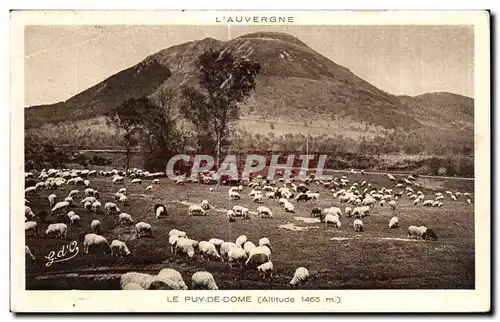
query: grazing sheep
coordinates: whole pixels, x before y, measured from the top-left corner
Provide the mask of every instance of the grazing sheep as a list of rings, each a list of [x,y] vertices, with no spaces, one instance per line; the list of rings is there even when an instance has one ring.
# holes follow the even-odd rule
[[[178,238],[176,243],[175,246],[175,254],[179,253],[184,255],[189,259],[193,258],[194,254],[195,254],[194,247],[195,247],[193,242],[192,241],[185,238]]]
[[[311,211],[311,217],[318,217],[320,216],[322,212],[321,208],[317,207],[314,207]]]
[[[71,205],[73,201],[73,198],[69,196],[67,197],[66,197],[64,201],[69,202],[67,203]]]
[[[292,279],[291,280],[289,284],[292,286],[299,286],[303,283],[306,282],[310,275],[309,274],[308,270],[304,267],[300,267],[298,268],[297,268]]]
[[[324,218],[324,216],[329,215],[331,215],[336,216],[340,218],[342,214],[342,212],[340,208],[336,207],[329,207],[331,208],[327,208],[323,209],[321,216],[321,218]]]
[[[419,229],[419,227],[415,226],[409,226],[408,231],[407,239],[408,238],[413,239],[417,239],[421,237],[421,233]]]
[[[258,244],[260,246],[266,246],[269,250],[273,249],[271,247],[271,244],[268,238],[267,237],[263,237],[259,239]]]
[[[37,223],[34,221],[27,221],[29,222],[25,222],[25,233],[27,236],[28,232],[32,232],[37,238],[38,236],[38,230]]]
[[[421,236],[422,239],[427,240],[437,240],[437,234],[431,229],[427,228],[423,234]]]
[[[220,252],[221,260],[224,261],[227,259],[228,259],[228,255],[231,248],[236,247],[242,248],[240,246],[235,243],[229,242],[223,242],[220,247]]]
[[[433,204],[433,200],[426,200],[423,202],[423,206],[426,207],[431,207]]]
[[[157,219],[158,219],[164,216],[168,216],[167,210],[165,206],[162,204],[156,204],[154,207],[155,214]]]
[[[323,222],[326,223],[326,226],[330,226],[330,224],[332,224],[337,228],[341,228],[341,224],[339,219],[337,216],[329,214],[328,214],[324,217]]]
[[[229,198],[232,200],[240,200],[241,198],[240,194],[236,191],[232,190],[229,190]]]
[[[113,240],[110,246],[111,248],[112,255],[119,256],[121,257],[130,255],[131,253],[127,246],[123,241],[117,240]]]
[[[56,223],[54,224],[50,224],[47,229],[45,233],[47,236],[56,235],[56,238],[62,238],[60,239],[66,238],[67,234],[67,230],[68,228],[66,224],[62,223]]]
[[[69,214],[68,212],[68,216],[70,220],[70,225],[72,225],[76,224],[80,221],[80,217],[73,212],[70,212]]]
[[[208,272],[204,271],[200,271],[193,274],[191,279],[192,283],[192,289],[195,290],[217,290],[219,289],[216,283],[212,274]]]
[[[25,217],[30,219],[34,219],[35,215],[29,206],[25,206]]]
[[[346,207],[344,211],[345,214],[347,218],[351,218],[352,216],[352,208],[350,207]]]
[[[101,202],[97,201],[93,202],[91,208],[94,213],[99,213],[101,209],[102,205]]]
[[[191,205],[188,210],[189,216],[198,216],[196,215],[206,216],[206,212],[205,211],[202,207],[203,206],[197,205]]]
[[[249,255],[249,253],[250,253],[252,249],[256,248],[255,244],[249,241],[248,241],[243,244],[243,248],[246,254]]]
[[[152,228],[150,224],[144,222],[140,222],[135,225],[136,229],[136,235],[138,239],[144,236],[147,237],[151,237],[152,235]]]
[[[204,241],[200,241],[198,245],[198,248],[202,259],[205,260],[205,255],[207,255],[209,261],[211,258],[220,259],[221,259],[221,257],[217,251],[217,250],[214,244],[210,242]]]
[[[391,229],[400,227],[399,226],[399,222],[398,217],[395,216],[391,218],[389,222],[389,228]]]
[[[108,215],[112,214],[113,213],[120,212],[120,211],[116,204],[111,202],[106,202],[104,208],[105,213]]]
[[[284,205],[284,207],[286,212],[293,213],[295,212],[294,209],[295,208],[294,205],[288,202]]]
[[[171,268],[164,268],[158,273],[156,277],[160,280],[162,281],[169,280],[177,284],[177,288],[175,289],[183,290],[187,290],[188,288],[180,273],[176,270]]]
[[[258,214],[260,218],[273,218],[273,215],[271,211],[268,207],[263,206],[259,206],[257,209]]]
[[[126,224],[130,224],[134,223],[134,221],[131,216],[130,214],[124,213],[120,213],[118,217],[119,219],[119,224],[123,225]]]
[[[273,273],[273,263],[270,261],[267,262],[258,266],[256,269],[262,273],[263,280],[264,279],[269,276],[270,277],[272,277]]]
[[[245,264],[246,267],[251,268],[256,268],[261,265],[266,263],[271,260],[270,259],[268,255],[264,253],[260,252],[253,253],[255,252],[251,251]]]
[[[247,236],[243,235],[241,235],[236,239],[235,243],[240,247],[244,246],[243,245],[247,240],[248,239]]]
[[[428,228],[424,226],[420,226],[418,227],[419,233],[419,237],[423,237],[421,236],[426,233],[427,229]]]
[[[169,231],[169,236],[175,235],[179,237],[180,238],[187,238],[187,236],[186,232],[175,229],[173,229]]]
[[[48,197],[49,205],[50,207],[54,207],[55,203],[56,203],[57,197],[55,194],[50,194]]]
[[[152,191],[153,189],[153,185],[150,185],[146,187],[145,191]]]
[[[93,232],[95,233],[99,233],[101,231],[102,227],[102,226],[99,220],[93,220],[90,225]]]
[[[362,218],[368,216],[369,216],[369,210],[370,210],[369,206],[362,206],[360,207],[355,207],[352,212],[353,217],[356,218]]]
[[[171,249],[171,253],[176,254],[177,250],[176,248],[177,244],[177,242],[180,238],[176,235],[170,235],[169,238],[169,242]]]
[[[90,202],[92,204],[97,201],[96,197],[92,196],[89,196],[81,200],[81,204],[86,204],[84,203]]]
[[[466,202],[469,204],[471,204],[471,200],[469,199],[468,198]]]
[[[93,193],[93,189],[91,188],[86,188],[84,191],[84,195],[87,196],[91,196]]]
[[[32,253],[30,249],[26,244],[25,246],[25,256],[29,257],[30,259],[34,261],[35,260],[35,256]]]
[[[135,272],[129,272],[122,275],[120,279],[120,289],[125,290],[129,284],[134,284],[138,285],[143,289],[149,289],[151,283],[155,280],[154,277],[148,274]]]
[[[160,184],[160,180],[157,178],[152,180],[152,184]]]
[[[62,202],[57,202],[53,208],[51,210],[52,214],[53,213],[60,210],[67,211],[70,206],[70,204],[66,201],[60,201]]]
[[[232,267],[232,263],[234,262],[239,263],[241,268],[243,266],[243,262],[246,260],[247,256],[244,250],[240,247],[232,247],[229,249],[228,256],[228,264],[231,269]]]
[[[256,195],[253,198],[253,202],[258,203],[263,203],[262,198],[264,197],[260,194]]]
[[[128,201],[128,197],[127,196],[122,194],[122,196],[121,194],[118,201],[124,206],[127,205]]]
[[[207,210],[211,208],[210,204],[209,204],[208,200],[203,200],[200,205],[203,210]]]
[[[237,217],[239,216],[244,218],[245,219],[250,219],[249,215],[249,211],[248,208],[242,206],[236,205],[234,205],[232,210],[233,210],[235,216]]]
[[[131,184],[142,184],[142,180],[138,178],[134,179],[132,179],[131,182]]]
[[[363,232],[363,224],[362,220],[358,219],[355,219],[353,223],[353,225],[355,232]]]
[[[391,200],[389,203],[389,205],[394,211],[396,208],[396,202],[395,200]]]

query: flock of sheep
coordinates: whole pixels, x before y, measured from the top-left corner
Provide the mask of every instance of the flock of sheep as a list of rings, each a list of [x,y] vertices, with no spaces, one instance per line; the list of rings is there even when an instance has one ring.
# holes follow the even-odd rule
[[[114,200],[101,201],[99,192],[91,186],[91,178],[96,177],[110,177],[111,182],[117,186],[125,184],[127,177],[131,185],[141,185],[143,180],[152,180],[144,191],[154,191],[154,185],[160,184],[160,179],[165,177],[165,173],[151,173],[136,168],[128,173],[116,170],[106,171],[67,169],[44,169],[39,173],[36,184],[25,188],[25,232],[39,237],[38,225],[51,217],[44,235],[65,239],[69,229],[80,221],[79,213],[86,212],[94,217],[86,234],[81,237],[85,253],[110,254],[114,256],[128,256],[132,254],[124,241],[113,239],[110,244],[102,234],[102,226],[99,215],[116,216],[120,225],[134,225],[137,239],[154,235],[152,225],[144,221],[136,222],[131,215],[121,211],[120,207],[128,205],[127,187],[120,187],[114,195]],[[463,197],[470,204],[469,193],[435,192],[431,199],[419,190],[422,186],[412,174],[400,181],[389,173],[387,178],[395,184],[393,188],[377,187],[366,181],[350,183],[346,176],[329,180],[311,176],[307,179],[297,183],[290,179],[265,180],[261,175],[249,180],[238,180],[235,185],[228,189],[228,198],[233,204],[241,200],[244,186],[252,189],[248,194],[254,203],[262,204],[264,199],[275,200],[285,213],[295,213],[295,204],[319,200],[319,191],[312,192],[313,187],[323,187],[332,200],[347,206],[343,209],[334,206],[326,208],[312,207],[310,215],[330,227],[342,228],[341,217],[352,218],[352,228],[356,232],[363,232],[365,223],[375,207],[387,207],[394,210],[398,207],[398,200],[406,196],[413,201],[414,206],[444,207],[446,194],[451,202]],[[274,265],[271,259],[271,242],[264,236],[254,243],[243,234],[233,242],[215,238],[204,241],[198,241],[187,236],[186,232],[176,229],[171,229],[168,238],[172,254],[192,259],[197,252],[203,260],[215,260],[226,262],[232,269],[234,265],[257,270],[264,279],[273,277]],[[188,289],[180,273],[170,268],[164,268],[156,275],[134,272],[123,274],[120,281],[120,289]],[[226,210],[227,219],[232,223],[239,218],[249,220],[254,213],[259,218],[274,218],[271,209],[263,205],[258,205],[255,212],[243,206],[235,204],[232,208]],[[212,274],[206,271],[198,271],[191,276],[192,289],[206,289],[217,290],[218,286]],[[30,207],[30,197],[36,195],[38,190],[55,190],[48,197],[49,211],[43,210],[35,215]],[[437,234],[433,229],[422,226],[409,225],[407,238],[437,240]],[[206,199],[199,204],[190,205],[187,212],[188,216],[206,216],[209,209],[215,208]],[[179,179],[174,182],[179,186],[189,183],[208,184],[218,183],[208,173],[196,178]],[[290,286],[299,286],[309,278],[309,271],[304,267],[299,267],[290,281]],[[151,216],[159,219],[169,215],[165,205],[156,203],[151,211]],[[83,191],[72,189],[66,197],[57,194],[68,185],[84,187]],[[389,229],[399,228],[400,224],[398,217],[393,216],[388,223]],[[27,244],[25,250],[28,259],[36,259]],[[34,173],[26,173],[25,178],[35,179]],[[208,192],[215,191],[212,185]],[[80,195],[82,200],[76,200]]]

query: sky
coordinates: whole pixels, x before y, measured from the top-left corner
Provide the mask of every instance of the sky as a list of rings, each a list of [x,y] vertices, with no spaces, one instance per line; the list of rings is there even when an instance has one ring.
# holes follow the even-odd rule
[[[284,32],[295,36],[316,51],[337,63],[350,69],[353,73],[383,90],[396,95],[417,95],[430,92],[450,92],[474,98],[474,37],[473,28],[468,26],[308,26],[301,25],[275,26],[252,25],[242,26],[173,26],[119,25],[113,26],[27,26],[25,30],[25,106],[48,104],[63,101],[120,71],[138,63],[148,56],[173,45],[209,37],[221,40],[229,40],[248,33],[263,31]]]

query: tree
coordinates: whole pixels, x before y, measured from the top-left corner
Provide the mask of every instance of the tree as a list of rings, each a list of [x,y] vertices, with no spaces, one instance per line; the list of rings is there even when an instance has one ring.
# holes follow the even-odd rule
[[[203,148],[209,148],[216,153],[215,164],[218,170],[220,160],[220,154],[223,147],[227,146],[229,137],[229,129],[232,121],[238,118],[239,114],[238,104],[244,102],[256,86],[255,79],[260,70],[260,64],[252,60],[245,58],[236,59],[228,50],[219,51],[211,49],[200,55],[195,65],[199,71],[199,79],[198,86],[189,86],[182,89],[183,106],[181,110],[186,118],[192,122],[198,133],[198,141]]]
[[[107,124],[115,127],[118,131],[123,133],[123,142],[126,152],[126,172],[128,171],[130,164],[131,148],[137,144],[136,137],[135,137],[140,128],[142,123],[141,118],[141,112],[145,105],[149,104],[149,100],[145,97],[139,98],[132,98],[115,107],[106,113],[106,118]]]

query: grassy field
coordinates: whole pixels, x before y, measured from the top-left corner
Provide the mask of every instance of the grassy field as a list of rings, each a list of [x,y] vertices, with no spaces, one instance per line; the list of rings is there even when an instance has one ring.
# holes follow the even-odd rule
[[[129,178],[124,185],[114,185],[109,178],[91,178],[91,186],[99,191],[102,204],[114,200],[114,192],[124,186],[128,189],[129,205],[119,207],[124,212],[131,214],[134,220],[149,222],[153,228],[153,237],[136,239],[133,226],[119,226],[117,215],[89,214],[80,206],[84,188],[69,185],[62,190],[37,191],[35,195],[27,197],[35,214],[44,209],[50,211],[47,196],[54,192],[62,201],[71,189],[80,189],[80,197],[74,199],[78,205],[73,209],[81,218],[80,223],[69,228],[67,240],[59,240],[45,236],[45,228],[56,216],[50,215],[46,223],[39,223],[40,237],[26,235],[26,242],[37,259],[26,263],[26,289],[119,289],[119,275],[129,271],[141,271],[155,274],[164,267],[176,268],[181,273],[189,286],[192,273],[205,269],[213,274],[220,289],[286,289],[295,269],[300,266],[308,267],[312,278],[301,288],[314,289],[473,289],[475,284],[474,225],[474,205],[465,203],[464,196],[455,202],[445,195],[444,208],[415,207],[405,194],[398,202],[396,210],[378,206],[371,210],[371,216],[364,218],[364,233],[355,233],[352,224],[353,219],[341,217],[341,229],[329,228],[318,222],[306,222],[313,207],[345,206],[338,203],[324,187],[313,185],[310,190],[321,192],[320,200],[296,204],[295,214],[285,213],[276,200],[264,200],[264,205],[270,207],[274,215],[274,219],[260,219],[254,214],[250,220],[239,219],[231,224],[226,218],[225,210],[237,204],[247,206],[252,211],[256,211],[257,206],[248,195],[250,188],[244,187],[241,201],[230,201],[227,193],[228,187],[216,187],[212,193],[207,185],[189,184],[177,186],[165,178],[160,179],[161,185],[155,185],[152,192],[145,192],[145,187],[151,183],[144,179],[142,185],[131,185]],[[237,268],[230,269],[226,263],[202,261],[198,254],[191,261],[170,253],[167,233],[174,228],[186,231],[189,237],[201,241],[216,237],[231,242],[244,233],[254,244],[262,237],[269,237],[273,247],[272,259],[275,269],[273,279],[264,280],[252,270]],[[46,255],[61,248],[90,231],[90,221],[98,218],[104,226],[103,234],[110,242],[114,239],[125,241],[133,254],[126,258],[112,258],[108,256],[84,255],[82,242],[78,243],[79,253],[72,259],[47,266]],[[436,231],[439,237],[438,241],[406,240],[407,228],[411,225],[424,225]],[[427,179],[419,179],[427,188],[420,189],[429,199],[434,197],[434,189],[450,189],[455,192],[465,187],[452,180],[437,184]],[[346,174],[351,183],[367,180],[375,187],[393,187],[394,183],[379,175]],[[205,198],[214,206],[205,217],[188,217],[186,203],[199,203]],[[154,218],[153,207],[157,203],[165,203],[170,216],[160,219]],[[399,216],[400,228],[388,229],[388,222],[393,215]],[[302,230],[290,230],[279,225],[297,227]],[[470,190],[461,190],[474,193],[469,183]]]

